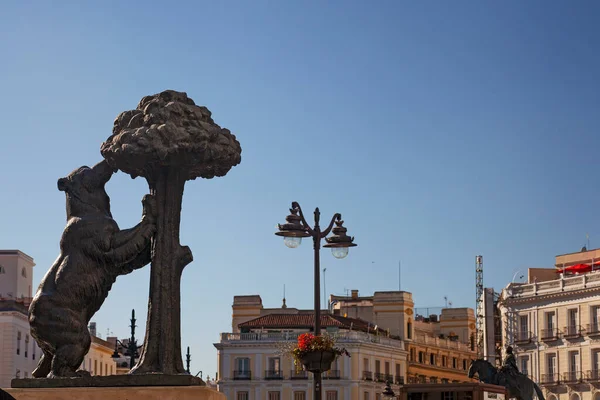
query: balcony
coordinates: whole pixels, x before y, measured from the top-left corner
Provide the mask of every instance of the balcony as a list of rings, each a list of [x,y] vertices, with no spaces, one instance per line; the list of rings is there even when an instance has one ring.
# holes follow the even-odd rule
[[[292,370],[290,373],[290,379],[294,380],[303,379],[308,379],[308,372],[303,370]]]
[[[562,382],[566,384],[571,384],[578,383],[581,381],[582,377],[580,371],[569,371],[571,372],[567,372],[563,373],[563,376],[561,382]]]
[[[581,337],[582,335],[582,330],[581,326],[577,325],[571,325],[564,328],[563,338],[567,339],[576,339]]]
[[[531,343],[532,339],[532,335],[531,332],[527,332],[523,331],[524,332],[518,332],[516,333],[515,344],[520,345]]]
[[[262,343],[273,343],[291,341],[297,341],[298,336],[304,332],[250,332],[248,333],[221,333],[219,346],[241,342]],[[380,335],[376,335],[358,331],[340,331],[332,335],[335,341],[340,344],[345,343],[378,343],[384,345],[395,347],[403,347],[402,340],[390,338]],[[457,342],[451,347],[456,349]]]
[[[363,380],[370,381],[372,381],[372,372],[370,371],[363,371],[363,375],[362,376]]]
[[[544,385],[550,386],[551,385],[558,385],[560,381],[559,374],[542,374],[541,377],[541,384]]]
[[[587,330],[586,332],[588,336],[600,336],[600,323],[593,323],[587,325]]]
[[[245,371],[235,370],[233,375],[233,379],[236,380],[251,380],[251,372],[249,371]]]
[[[395,383],[399,385],[403,385],[405,384],[405,380],[403,376],[396,376],[395,379]]]
[[[559,339],[560,337],[560,331],[557,329],[543,329],[541,333],[541,340],[544,341],[555,341]]]
[[[326,372],[324,372],[322,378],[325,379],[340,379],[340,371],[338,370],[330,370]]]
[[[599,382],[600,380],[600,371],[596,370],[588,370],[585,375],[584,380],[588,381],[589,382]]]
[[[279,380],[283,379],[283,375],[281,370],[266,370],[264,376],[266,380]]]

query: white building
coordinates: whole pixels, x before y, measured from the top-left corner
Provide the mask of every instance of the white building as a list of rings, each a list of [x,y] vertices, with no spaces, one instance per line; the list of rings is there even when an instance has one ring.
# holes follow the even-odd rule
[[[31,372],[35,369],[41,355],[41,351],[31,336],[28,319],[28,308],[31,301],[33,268],[35,264],[32,258],[19,250],[0,250],[0,383],[0,387],[10,387],[10,383],[13,378],[22,378],[31,377]]]

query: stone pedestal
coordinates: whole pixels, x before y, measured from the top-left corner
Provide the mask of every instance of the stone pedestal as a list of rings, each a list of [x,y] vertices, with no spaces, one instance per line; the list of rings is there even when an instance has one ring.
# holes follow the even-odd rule
[[[3,389],[17,400],[63,400],[67,399],[88,400],[190,400],[226,400],[226,396],[222,393],[204,386],[156,386],[152,387],[72,387],[50,388],[19,388]]]

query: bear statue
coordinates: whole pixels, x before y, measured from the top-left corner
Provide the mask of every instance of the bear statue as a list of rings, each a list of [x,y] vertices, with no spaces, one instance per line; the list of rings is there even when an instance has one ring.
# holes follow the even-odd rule
[[[154,197],[148,195],[144,196],[142,221],[131,229],[121,230],[113,219],[110,210],[110,200],[105,190],[105,185],[116,171],[105,160],[90,168],[85,166],[75,170],[66,177],[58,180],[58,189],[65,192],[66,202],[67,224],[60,240],[60,254],[42,280],[29,308],[29,319],[32,335],[44,353],[32,375],[36,378],[70,377],[90,374],[78,369],[90,347],[91,341],[88,324],[93,315],[99,310],[117,277],[129,273],[150,263],[150,243],[156,229],[156,210]]]

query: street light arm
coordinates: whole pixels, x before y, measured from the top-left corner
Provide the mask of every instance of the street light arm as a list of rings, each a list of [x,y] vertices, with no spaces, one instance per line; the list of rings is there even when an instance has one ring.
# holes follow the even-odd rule
[[[341,215],[340,213],[336,213],[332,218],[332,219],[329,225],[321,234],[321,238],[325,238],[331,231],[333,227],[335,221],[337,220],[337,221],[341,220]]]
[[[299,216],[301,217],[301,221],[303,226],[311,236],[315,237],[315,232],[310,226],[307,222],[304,216],[301,208],[299,204],[299,203],[294,201],[293,203],[292,201],[292,207],[293,209],[297,209],[299,212]]]

